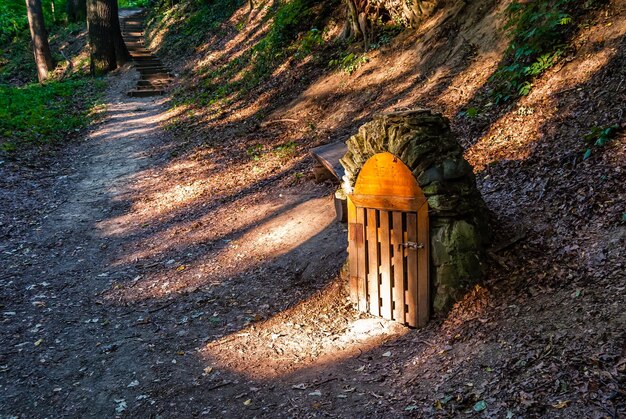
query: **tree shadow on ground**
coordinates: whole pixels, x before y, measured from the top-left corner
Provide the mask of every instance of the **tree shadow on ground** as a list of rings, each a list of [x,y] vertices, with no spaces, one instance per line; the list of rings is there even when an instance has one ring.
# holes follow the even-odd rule
[[[146,412],[230,416],[329,414],[339,408],[358,416],[397,415],[418,411],[426,416],[438,414],[436,400],[452,415],[471,409],[483,397],[498,396],[488,402],[494,414],[505,414],[507,407],[528,414],[548,414],[560,398],[574,399],[578,394],[574,386],[563,389],[535,376],[534,367],[543,359],[556,365],[560,380],[578,376],[581,349],[566,347],[568,328],[553,321],[564,313],[556,307],[572,290],[546,292],[541,318],[515,307],[529,302],[514,290],[473,291],[446,321],[431,323],[426,329],[406,334],[388,331],[377,336],[345,342],[344,348],[315,344],[324,338],[322,308],[331,307],[341,314],[340,298],[330,304],[324,299],[343,292],[331,286],[344,256],[345,233],[340,225],[319,223],[320,231],[309,231],[296,246],[272,255],[270,238],[290,234],[297,224],[288,225],[287,231],[275,230],[313,198],[319,200],[332,189],[321,187],[303,191],[303,185],[286,188],[283,182],[297,166],[290,166],[213,201],[186,204],[150,221],[158,224],[153,227],[130,226],[125,232],[111,236],[112,246],[119,245],[118,258],[130,251],[120,245],[128,240],[132,246],[176,241],[176,248],[161,247],[138,263],[126,260],[111,267],[111,275],[117,272],[114,287],[97,302],[117,319],[128,335],[107,332],[119,349],[100,352],[91,359],[97,370],[83,385],[111,376],[118,385],[136,377],[144,386],[110,390],[111,395],[126,392],[134,398],[128,413],[140,415]],[[490,207],[506,218],[528,221],[533,214],[526,211],[532,202],[548,202],[580,185],[576,169],[583,163],[565,164],[564,184],[554,182],[551,187],[536,188],[532,171],[541,167],[546,178],[564,165],[557,157],[563,137],[553,130],[557,123],[563,126],[578,121],[581,110],[573,100],[579,89],[592,97],[610,71],[623,71],[623,55],[615,55],[591,77],[557,100],[557,111],[539,122],[534,149],[516,162],[494,158],[484,172],[505,181],[502,193],[489,193]],[[388,108],[393,101],[414,97],[422,84],[409,72],[381,86],[376,101],[346,111],[329,133],[336,139],[343,136],[375,111]],[[188,242],[189,227],[208,216],[233,222],[233,228],[212,237],[210,246],[201,235]],[[263,216],[250,223],[215,216],[221,206],[236,217],[235,208],[244,204],[249,212],[267,203]],[[534,270],[517,272],[518,264],[509,268],[495,267],[495,276],[538,276],[547,267],[530,263]],[[226,253],[232,264],[232,274],[225,275],[219,270],[202,272],[214,256]],[[353,329],[357,320],[353,312],[329,332],[339,339]],[[233,245],[270,252],[263,260],[236,259],[238,251]],[[526,407],[520,407],[521,388],[528,395],[546,383],[555,390],[542,393]],[[145,190],[136,189],[123,196],[120,213],[134,207]],[[218,174],[229,162],[223,152],[207,177],[219,180]],[[440,95],[451,84],[448,76],[428,90],[428,95]],[[296,265],[292,262],[320,257],[328,256],[333,260],[316,265]],[[297,360],[298,345],[284,342],[289,333],[302,337],[299,351],[308,355]],[[172,160],[165,158],[153,170],[163,172],[188,156]],[[153,283],[157,288],[168,282],[181,284],[173,292],[149,290]],[[619,86],[595,100],[620,100]],[[582,317],[582,301],[572,301],[572,315]],[[603,194],[620,185],[614,179],[600,187]],[[330,93],[315,98],[321,105],[338,97]],[[347,102],[367,92],[367,88],[344,95]],[[297,195],[273,207],[286,190]],[[383,90],[403,81],[407,86],[389,93]],[[546,349],[548,344],[563,350],[553,357]],[[526,262],[538,259],[536,252],[513,250],[531,257]],[[241,151],[257,140],[244,137]],[[550,266],[566,267],[564,261],[551,259]],[[587,336],[605,342],[612,334]],[[264,226],[273,226],[262,234],[248,236]],[[585,203],[586,211],[596,209],[597,202]],[[593,159],[584,168],[600,172],[603,167],[592,168]],[[298,214],[306,223],[310,208]],[[583,180],[585,188],[594,185],[591,177]],[[493,382],[490,374],[500,374],[501,381]],[[574,147],[575,135],[566,135],[572,143],[565,146]],[[277,189],[260,197],[261,189]],[[167,238],[178,225],[185,228]],[[613,122],[609,114],[599,124]],[[483,189],[493,185],[481,178]],[[599,362],[587,368],[604,369]],[[115,351],[115,363],[107,364]],[[331,211],[330,202],[324,209],[318,212]],[[328,140],[318,138],[305,144]],[[310,327],[308,334],[297,330]],[[611,384],[601,384],[600,392]],[[494,118],[486,129],[499,121]],[[558,273],[550,276],[561,281]]]

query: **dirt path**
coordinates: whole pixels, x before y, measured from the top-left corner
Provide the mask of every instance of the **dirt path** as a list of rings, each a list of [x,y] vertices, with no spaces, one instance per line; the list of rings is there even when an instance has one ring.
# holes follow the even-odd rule
[[[163,135],[158,133],[158,114],[163,111],[164,99],[156,100],[131,99],[123,96],[133,78],[128,75],[121,84],[119,74],[116,85],[107,96],[108,114],[106,120],[92,132],[84,144],[68,151],[71,156],[61,163],[57,173],[68,173],[57,177],[51,185],[40,185],[56,199],[40,202],[44,208],[40,215],[29,222],[32,228],[23,236],[5,244],[3,251],[7,258],[3,280],[6,293],[3,297],[3,402],[0,408],[5,414],[20,414],[33,417],[39,416],[76,415],[111,416],[116,403],[113,399],[125,399],[129,383],[148,366],[140,362],[142,332],[128,328],[133,309],[122,310],[102,303],[99,298],[102,292],[110,287],[111,281],[129,274],[128,270],[110,270],[110,254],[123,240],[108,238],[97,226],[98,222],[126,210],[119,200],[133,176],[153,162],[148,153],[163,142]]]
[[[9,212],[3,214],[2,273],[0,380],[0,412],[8,417],[105,416],[119,415],[176,417],[203,414],[235,417],[270,413],[278,405],[288,415],[289,393],[304,394],[302,388],[291,389],[293,377],[279,393],[271,379],[288,375],[294,370],[358,352],[359,345],[367,345],[398,332],[391,324],[359,325],[335,343],[337,332],[347,331],[348,320],[356,320],[355,314],[345,310],[345,296],[339,286],[331,283],[345,256],[345,227],[333,222],[333,210],[326,186],[282,187],[268,193],[260,186],[221,201],[212,211],[187,205],[176,217],[159,218],[160,204],[171,205],[167,194],[158,194],[159,185],[167,184],[177,197],[180,179],[163,169],[176,141],[159,128],[168,98],[138,99],[124,95],[137,76],[132,73],[111,76],[106,119],[94,128],[84,143],[67,147],[64,157],[51,159],[45,167],[9,172],[4,195]],[[250,339],[253,351],[236,349],[240,339]],[[267,319],[304,300],[303,305],[266,323]],[[296,330],[285,340],[284,316]],[[155,190],[158,197],[147,206],[142,204]],[[191,234],[185,225],[206,226]],[[339,307],[343,316],[323,314]],[[186,235],[187,241],[175,236],[182,227]],[[317,372],[305,376],[320,382]],[[232,205],[247,209],[233,214]],[[170,239],[160,238],[167,231]],[[261,393],[261,400],[250,401]]]

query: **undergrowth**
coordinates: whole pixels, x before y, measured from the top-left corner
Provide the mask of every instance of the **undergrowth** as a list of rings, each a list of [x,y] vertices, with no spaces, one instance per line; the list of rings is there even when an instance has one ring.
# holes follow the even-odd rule
[[[26,3],[22,0],[2,0],[0,3],[0,48],[7,45],[17,37],[28,31],[28,24],[26,10]],[[44,14],[44,18],[47,28],[66,22],[66,0],[41,0],[42,6]]]
[[[168,0],[161,0],[159,5],[155,8],[150,20],[150,29],[158,31],[166,27],[167,33],[160,48],[163,52],[178,56],[189,55],[213,32],[219,29],[222,23],[230,17],[237,9],[243,5],[244,0],[217,0],[213,1],[193,0],[180,2],[172,6]]]
[[[151,1],[149,0],[118,0],[118,7],[121,8],[136,8],[141,7],[141,8],[150,6]]]
[[[569,52],[568,40],[576,29],[580,19],[585,12],[597,6],[600,1],[594,0],[579,1],[575,0],[537,0],[535,1],[516,1],[510,4],[506,10],[508,20],[505,28],[511,40],[503,61],[491,78],[494,87],[493,94],[496,103],[505,102],[513,98],[526,95],[531,91],[534,79],[556,64],[561,58]]]
[[[30,35],[26,18],[26,10],[24,1],[8,0],[0,5],[0,84],[22,85],[37,80],[36,68],[33,56]],[[86,22],[67,22],[67,17],[65,13],[65,1],[56,2],[45,0],[43,4],[45,22],[49,35],[49,42],[54,61],[61,64],[62,69],[67,63],[66,59],[72,59],[74,54],[79,54],[86,42],[86,36],[80,36],[86,29]],[[87,71],[87,65],[78,65],[73,68],[73,74]],[[54,73],[49,76],[54,77]]]
[[[316,49],[321,48],[324,42],[322,32],[315,27],[320,13],[313,12],[315,7],[329,7],[310,0],[293,0],[274,3],[273,18],[265,35],[252,47],[236,58],[217,66],[198,70],[202,80],[198,89],[190,96],[177,98],[177,103],[191,103],[202,106],[211,105],[230,97],[232,101],[246,94],[268,78],[277,67],[292,57],[297,60],[301,60],[312,54]],[[209,30],[218,30],[220,24],[229,16],[221,15],[222,21],[214,20],[214,27]],[[217,0],[217,4],[229,0]],[[189,18],[192,22],[197,15]]]
[[[89,78],[80,78],[61,81],[54,81],[43,84],[30,84],[20,87],[0,85],[0,150],[7,152],[13,152],[27,146],[57,142],[78,131],[91,121],[98,106],[105,83],[101,80]]]

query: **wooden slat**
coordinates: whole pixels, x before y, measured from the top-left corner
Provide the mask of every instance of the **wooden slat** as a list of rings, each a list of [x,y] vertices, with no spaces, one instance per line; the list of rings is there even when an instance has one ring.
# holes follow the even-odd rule
[[[367,273],[365,241],[365,209],[357,207],[356,210],[356,221],[361,227],[363,229],[361,233],[363,237],[361,241],[356,243],[356,251],[359,255],[357,259],[357,271],[358,307],[359,311],[364,312],[368,312],[367,299],[367,294],[366,275]]]
[[[380,226],[379,230],[380,256],[380,300],[381,304],[380,311],[382,317],[389,320],[392,320],[392,305],[391,280],[391,265],[390,232],[390,213],[384,210],[379,212]]]
[[[377,228],[377,210],[368,208],[366,211],[367,222],[366,220],[366,230],[367,234],[366,243],[366,247],[368,258],[368,270],[367,281],[370,313],[376,316],[380,316],[379,296],[379,265],[380,265],[378,249]]]
[[[393,320],[403,323],[405,322],[405,291],[404,284],[405,280],[404,259],[404,250],[399,246],[403,241],[403,218],[401,212],[393,212],[393,229],[391,235],[391,242],[394,251],[392,263],[393,267],[393,283],[392,293],[395,306],[393,312]]]
[[[392,196],[374,195],[350,194],[349,196],[356,205],[361,207],[383,209],[390,211],[416,211],[426,202],[426,198],[423,196],[408,197]]]
[[[426,325],[429,319],[430,311],[430,298],[429,261],[429,232],[428,205],[424,204],[418,212],[418,243],[422,243],[424,247],[418,250],[418,270],[417,274],[418,282],[418,309],[418,327],[422,327]]]
[[[355,307],[358,307],[358,278],[359,274],[358,269],[358,258],[359,254],[357,250],[357,234],[354,230],[357,226],[356,207],[348,198],[348,252],[349,274],[349,288],[350,298]]]
[[[416,327],[418,326],[417,307],[418,289],[417,288],[418,250],[412,249],[406,249],[407,259],[407,287],[405,300],[408,307],[406,315],[406,322],[409,326]],[[407,242],[417,242],[417,213],[407,213],[406,217],[407,221],[406,225],[407,229]]]
[[[345,143],[341,142],[337,142],[317,147],[311,150],[310,149],[310,154],[319,162],[335,177],[339,180],[344,176],[345,170],[339,161],[344,156],[348,149]]]

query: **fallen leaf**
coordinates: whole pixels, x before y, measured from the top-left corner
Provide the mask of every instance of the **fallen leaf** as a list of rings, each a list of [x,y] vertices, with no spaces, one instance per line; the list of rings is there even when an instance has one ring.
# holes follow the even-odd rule
[[[246,399],[248,400],[245,400],[243,404],[247,406],[251,405],[252,401],[251,399]]]
[[[552,407],[559,409],[561,409],[565,408],[569,404],[569,400],[564,400],[562,401],[558,401],[557,403],[553,404],[552,403]]]
[[[41,339],[37,340],[34,344],[35,346],[39,346],[43,341],[43,339]]]
[[[477,412],[480,412],[486,409],[487,407],[487,405],[485,401],[484,400],[480,400],[473,406],[473,410]]]
[[[114,399],[115,404],[116,402],[115,412],[117,413],[121,413],[125,411],[127,407],[127,403],[126,403],[125,399]]]

